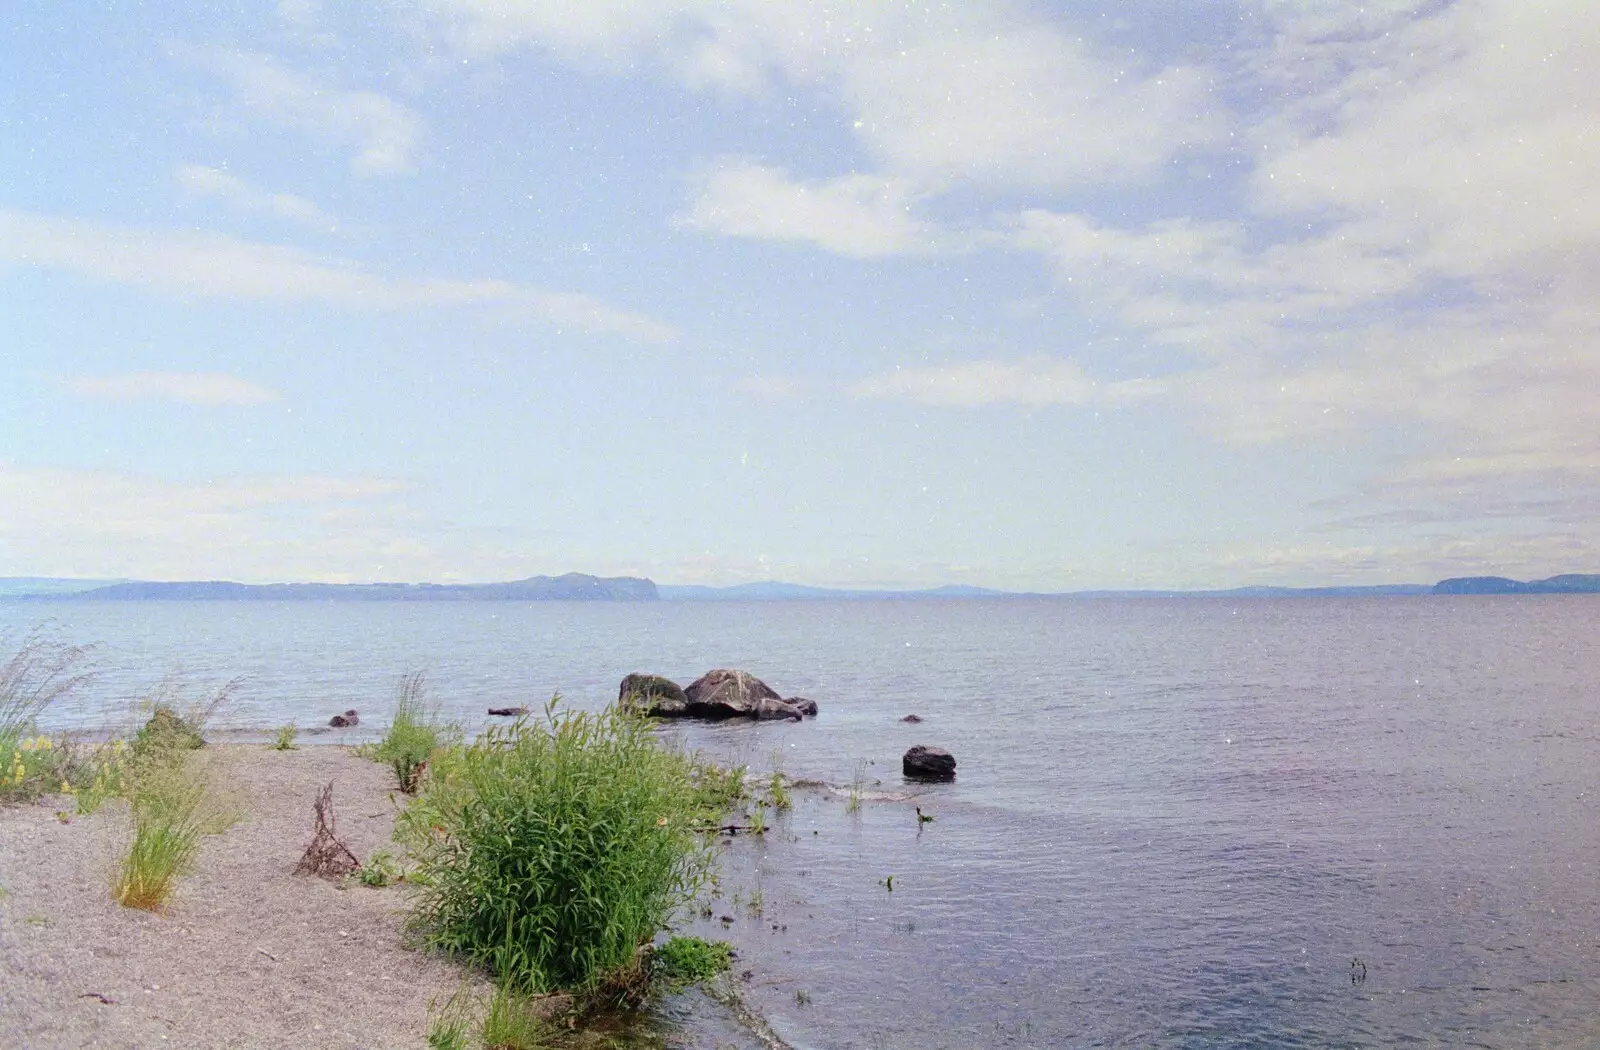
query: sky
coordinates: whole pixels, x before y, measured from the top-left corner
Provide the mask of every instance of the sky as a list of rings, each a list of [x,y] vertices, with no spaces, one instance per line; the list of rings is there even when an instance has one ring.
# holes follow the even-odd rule
[[[333,581],[490,581],[575,571],[712,585],[767,579],[846,586],[976,585],[1047,590],[1428,582],[1451,575],[1600,571],[1600,22],[1587,0],[1111,0],[1079,3],[744,0],[406,0],[373,3],[77,4],[16,0],[0,34],[0,576]]]

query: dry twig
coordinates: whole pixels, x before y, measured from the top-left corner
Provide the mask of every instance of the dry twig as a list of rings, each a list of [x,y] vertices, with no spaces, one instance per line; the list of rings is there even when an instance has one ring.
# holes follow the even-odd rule
[[[333,785],[331,781],[319,795],[314,805],[315,815],[314,837],[306,849],[296,869],[296,874],[312,874],[330,880],[338,879],[360,870],[361,864],[356,857],[335,835],[335,818],[332,799]]]

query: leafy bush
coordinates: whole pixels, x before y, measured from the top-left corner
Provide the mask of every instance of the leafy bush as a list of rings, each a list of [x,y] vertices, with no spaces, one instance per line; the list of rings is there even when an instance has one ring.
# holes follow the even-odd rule
[[[277,750],[285,751],[297,748],[294,743],[297,733],[297,727],[292,723],[277,728],[272,748]]]
[[[405,675],[400,681],[394,715],[386,733],[372,753],[377,761],[389,764],[394,771],[400,790],[408,795],[416,793],[430,757],[439,744],[441,734],[435,718],[426,705],[426,680],[424,672],[416,671]]]
[[[538,993],[561,989],[583,992],[633,987],[643,970],[644,949],[680,906],[693,899],[710,871],[713,851],[693,831],[700,805],[688,758],[657,743],[646,720],[612,707],[601,714],[557,712],[558,697],[546,709],[544,719],[491,728],[473,743],[439,752],[423,793],[400,817],[396,836],[409,845],[415,866],[411,877],[420,887],[414,927],[429,946],[473,960],[498,977],[503,990]]]

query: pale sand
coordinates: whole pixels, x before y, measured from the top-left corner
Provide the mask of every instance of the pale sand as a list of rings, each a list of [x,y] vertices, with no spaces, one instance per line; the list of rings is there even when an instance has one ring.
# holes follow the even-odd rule
[[[339,836],[364,861],[377,849],[392,848],[391,771],[330,744],[279,753],[256,744],[210,746],[238,795],[242,819],[224,834],[206,839],[195,872],[184,878],[164,916],[122,908],[108,894],[114,857],[129,833],[126,808],[119,802],[63,825],[55,815],[70,799],[45,799],[41,804],[0,809],[0,1046],[37,1048],[138,1047],[389,1048],[425,1046],[429,1002],[448,998],[467,978],[462,969],[402,947],[403,889],[337,885],[292,873],[312,832],[314,796],[333,780]]]

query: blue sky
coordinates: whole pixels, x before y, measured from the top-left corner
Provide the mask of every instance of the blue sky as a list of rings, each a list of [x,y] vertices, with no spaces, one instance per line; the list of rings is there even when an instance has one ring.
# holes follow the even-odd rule
[[[372,4],[68,5],[22,1],[0,32],[0,575],[281,580],[491,580],[574,570],[708,584],[767,579],[856,586],[961,583],[1040,589],[1397,582],[1490,571],[1528,577],[1600,566],[1600,341],[1593,290],[1600,265],[1600,22],[1585,3],[1221,0],[1066,4],[428,0]]]

